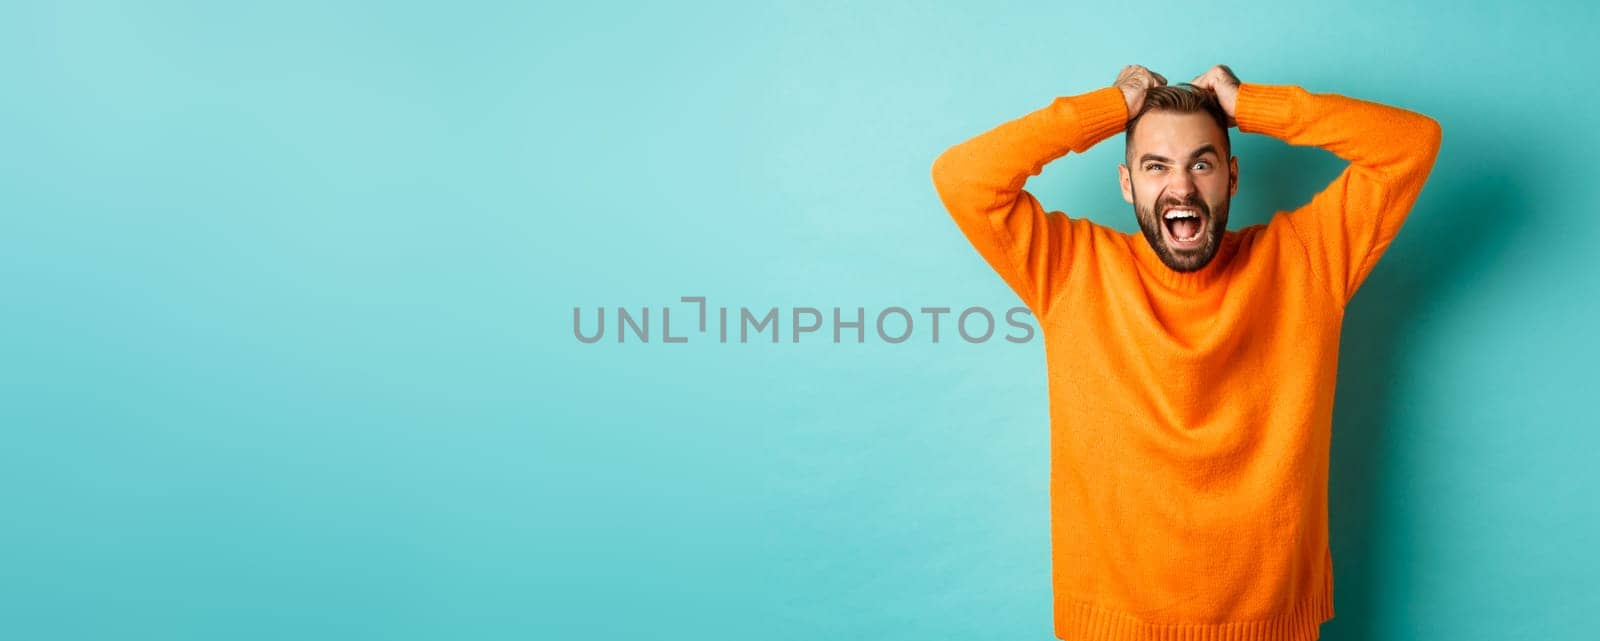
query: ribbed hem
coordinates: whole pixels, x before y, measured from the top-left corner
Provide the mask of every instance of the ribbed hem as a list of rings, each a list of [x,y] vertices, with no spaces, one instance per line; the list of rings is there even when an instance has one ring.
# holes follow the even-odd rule
[[[1331,590],[1325,588],[1283,615],[1269,619],[1211,624],[1155,624],[1146,622],[1130,615],[1057,596],[1055,603],[1055,634],[1064,641],[1313,641],[1319,638],[1320,624],[1333,618]]]
[[[1277,138],[1285,137],[1293,123],[1293,103],[1296,93],[1305,91],[1295,85],[1269,85],[1241,83],[1235,105],[1235,119],[1241,132],[1263,134]]]

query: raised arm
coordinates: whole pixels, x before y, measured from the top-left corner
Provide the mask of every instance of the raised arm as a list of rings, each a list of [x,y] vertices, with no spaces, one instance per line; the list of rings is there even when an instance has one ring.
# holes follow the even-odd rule
[[[1332,94],[1310,93],[1297,86],[1242,83],[1237,86],[1235,118],[1241,131],[1266,134],[1295,145],[1318,146],[1350,162],[1349,166],[1309,203],[1287,214],[1285,219],[1304,246],[1313,268],[1342,306],[1349,301],[1398,232],[1431,171],[1441,144],[1441,126],[1428,116],[1395,107]]]
[[[1000,125],[943,152],[933,163],[932,177],[939,196],[960,229],[985,260],[1025,302],[1037,318],[1043,318],[1064,275],[1075,243],[1088,241],[1088,220],[1070,218],[1059,212],[1046,212],[1035,197],[1022,188],[1027,178],[1039,174],[1045,164],[1070,152],[1082,153],[1100,141],[1124,129],[1129,112],[1142,101],[1144,88],[1165,83],[1165,79],[1140,67],[1128,67],[1115,85],[1078,95],[1057,98],[1047,106]]]

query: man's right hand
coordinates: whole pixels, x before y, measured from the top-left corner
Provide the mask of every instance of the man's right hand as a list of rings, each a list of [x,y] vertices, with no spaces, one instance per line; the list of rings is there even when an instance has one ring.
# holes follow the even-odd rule
[[[1146,92],[1150,87],[1167,85],[1166,78],[1140,65],[1129,65],[1123,69],[1113,86],[1121,90],[1124,96],[1128,110],[1129,117],[1137,114],[1144,101]]]

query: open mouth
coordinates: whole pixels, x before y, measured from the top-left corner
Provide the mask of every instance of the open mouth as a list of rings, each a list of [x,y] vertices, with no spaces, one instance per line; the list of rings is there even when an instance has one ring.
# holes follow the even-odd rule
[[[1202,244],[1208,221],[1199,210],[1185,207],[1170,207],[1162,213],[1162,223],[1165,230],[1168,243],[1174,247],[1183,249],[1196,248]]]

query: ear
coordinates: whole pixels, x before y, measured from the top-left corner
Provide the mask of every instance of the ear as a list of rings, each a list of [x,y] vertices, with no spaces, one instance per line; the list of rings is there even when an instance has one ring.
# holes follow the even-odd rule
[[[1238,156],[1230,156],[1230,188],[1229,195],[1231,199],[1236,194],[1238,186],[1239,171],[1238,166]]]
[[[1118,165],[1119,179],[1122,195],[1125,201],[1130,204],[1134,203],[1131,182],[1131,174],[1129,169],[1125,163]]]

